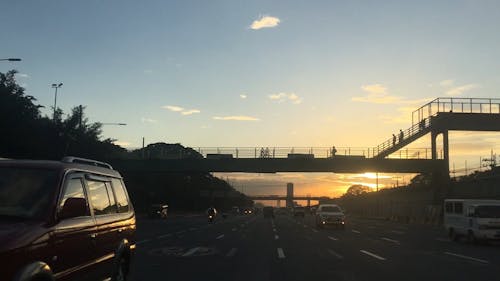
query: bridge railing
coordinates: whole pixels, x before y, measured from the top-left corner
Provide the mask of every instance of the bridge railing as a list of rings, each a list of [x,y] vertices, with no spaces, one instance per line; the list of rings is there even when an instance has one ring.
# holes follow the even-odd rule
[[[412,112],[412,124],[417,124],[423,120],[435,115],[440,112],[469,113],[485,113],[496,114],[500,113],[500,98],[463,98],[441,97],[435,99]]]
[[[279,158],[321,158],[344,157],[359,157],[370,158],[377,154],[377,148],[343,147],[335,147],[336,152],[332,155],[332,147],[199,147],[197,148],[192,148],[206,158],[222,159],[223,158],[268,158],[272,159]],[[429,159],[431,156],[430,149],[426,148],[413,148],[404,150],[402,153],[391,155],[390,158],[411,159]]]

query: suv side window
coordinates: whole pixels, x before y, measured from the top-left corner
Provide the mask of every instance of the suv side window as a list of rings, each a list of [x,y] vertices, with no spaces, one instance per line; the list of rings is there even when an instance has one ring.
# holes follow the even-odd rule
[[[78,178],[69,178],[66,185],[64,192],[62,196],[62,200],[60,201],[59,210],[60,208],[61,210],[65,203],[68,198],[81,198],[85,199],[84,187],[81,177],[76,177]],[[86,215],[90,216],[90,212]]]
[[[452,202],[446,202],[445,205],[445,212],[448,213],[452,213],[453,211],[453,206]]]
[[[89,189],[89,195],[93,210],[95,215],[101,215],[117,213],[116,203],[110,184],[106,182],[89,179],[87,179],[88,191]]]
[[[125,213],[129,211],[129,204],[125,189],[123,185],[121,180],[116,178],[112,178],[112,183],[114,190],[115,194],[119,213]]]
[[[461,202],[456,202],[454,206],[454,213],[458,214],[462,214],[463,212],[463,203]]]

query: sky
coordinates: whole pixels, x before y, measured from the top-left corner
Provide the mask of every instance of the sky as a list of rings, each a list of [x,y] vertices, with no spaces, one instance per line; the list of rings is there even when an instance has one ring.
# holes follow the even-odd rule
[[[55,98],[51,83],[64,83],[58,94],[58,106],[68,113],[73,106],[84,105],[91,122],[121,122],[127,126],[104,126],[102,136],[117,139],[116,143],[128,148],[141,147],[143,136],[147,143],[162,142],[177,143],[194,147],[374,147],[394,133],[411,125],[411,112],[436,97],[475,97],[500,98],[500,1],[464,0],[436,1],[227,1],[138,1],[116,0],[58,1],[20,1],[4,2],[0,11],[0,58],[21,57],[22,62],[0,64],[0,73],[14,68],[19,71],[17,79],[44,107],[43,114],[49,114]],[[373,175],[299,174],[261,175],[249,174],[223,174],[242,186],[253,186],[251,193],[266,185],[266,193],[283,193],[286,181],[294,181],[300,193],[339,195],[353,182],[373,183]],[[479,166],[479,159],[500,148],[500,135],[496,133],[454,133],[451,137],[451,167]],[[390,186],[404,176],[388,176],[386,185]],[[414,144],[420,147],[430,147],[429,140]]]

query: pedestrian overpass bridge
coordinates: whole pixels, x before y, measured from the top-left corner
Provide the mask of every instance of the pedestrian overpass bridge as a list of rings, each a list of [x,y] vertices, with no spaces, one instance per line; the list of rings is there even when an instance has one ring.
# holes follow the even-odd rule
[[[277,147],[243,148],[192,148],[196,153],[188,155],[182,155],[162,154],[153,156],[145,154],[141,159],[133,159],[110,161],[120,170],[152,172],[237,172],[260,173],[295,172],[323,172],[346,173],[381,172],[390,173],[423,173],[436,172],[449,175],[449,142],[448,135],[449,131],[500,131],[500,99],[458,98],[438,98],[416,109],[412,114],[412,124],[408,129],[399,132],[377,146],[368,148],[329,147],[317,148],[281,148]],[[406,148],[409,144],[430,133],[431,141],[430,148],[416,149],[410,149]],[[442,151],[437,151],[437,139],[438,135],[442,135],[443,147]]]

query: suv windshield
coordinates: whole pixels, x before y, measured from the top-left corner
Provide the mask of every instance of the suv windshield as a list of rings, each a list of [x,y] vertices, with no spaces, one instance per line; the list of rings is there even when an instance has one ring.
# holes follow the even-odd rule
[[[54,170],[27,168],[22,168],[0,167],[0,216],[19,217],[29,219],[38,219],[42,217],[46,209],[57,183],[57,172]]]
[[[323,212],[341,212],[339,208],[334,206],[324,206],[326,207],[322,207],[321,210]]]
[[[500,206],[478,206],[475,211],[476,215],[480,218],[500,218]]]

